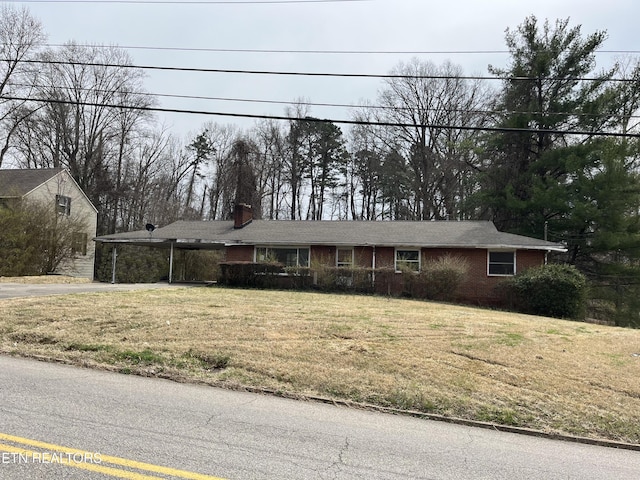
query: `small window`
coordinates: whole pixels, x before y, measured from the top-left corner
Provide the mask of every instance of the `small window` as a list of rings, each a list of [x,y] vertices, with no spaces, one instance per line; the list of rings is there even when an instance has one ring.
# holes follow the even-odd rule
[[[509,276],[515,274],[515,252],[511,251],[490,251],[488,254],[488,275],[495,275]]]
[[[291,247],[258,247],[256,250],[256,262],[275,261],[280,263],[287,267],[309,267],[309,248]]]
[[[337,251],[337,264],[336,262],[337,267],[348,268],[353,267],[354,260],[353,249],[351,248],[338,248]]]
[[[78,233],[73,235],[72,244],[72,250],[73,254],[78,255],[85,256],[87,255],[87,251],[88,235],[85,233]]]
[[[61,214],[68,216],[70,215],[71,198],[67,196],[60,195],[56,195],[56,211]]]
[[[404,267],[412,270],[418,272],[420,271],[420,250],[402,250],[398,249],[396,252],[396,271],[400,270]]]

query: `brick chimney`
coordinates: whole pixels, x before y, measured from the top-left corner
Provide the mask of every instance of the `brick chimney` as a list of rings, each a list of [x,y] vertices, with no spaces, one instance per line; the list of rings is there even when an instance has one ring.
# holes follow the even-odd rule
[[[253,217],[252,206],[242,203],[235,205],[234,214],[234,229],[240,229],[252,222]]]

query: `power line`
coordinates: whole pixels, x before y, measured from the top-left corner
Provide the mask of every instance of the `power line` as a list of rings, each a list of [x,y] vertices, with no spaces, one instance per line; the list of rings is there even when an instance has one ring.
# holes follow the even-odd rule
[[[239,118],[293,121],[328,122],[338,124],[375,126],[401,128],[427,128],[448,130],[479,131],[506,133],[536,133],[557,134],[568,135],[635,138],[640,138],[640,134],[609,132],[596,132],[547,129],[532,129],[497,127],[481,127],[426,124],[419,124],[388,122],[376,122],[357,120],[331,119],[323,119],[312,117],[298,117],[271,115],[237,113],[179,109],[172,109],[153,107],[143,107],[132,105],[123,105],[103,103],[83,102],[52,99],[43,99],[1,95],[0,100],[30,101],[43,103],[60,104],[106,108],[112,108],[165,113],[198,114],[198,115],[221,116]]]
[[[217,97],[194,95],[188,95],[142,92],[121,91],[117,92],[126,95],[140,95],[148,97],[171,98],[191,100],[200,100],[265,104],[290,106],[294,104],[316,107],[341,108],[402,111],[413,112],[418,108],[406,107],[396,107],[380,105],[358,105],[322,102],[294,101],[255,99],[224,97]],[[441,111],[447,113],[469,113],[483,115],[521,114],[536,115],[553,115],[596,118],[601,115],[594,113],[572,112],[546,112],[530,111],[526,112],[516,111],[449,109],[422,108],[421,111]],[[107,90],[91,88],[63,87],[56,86],[57,90],[68,90],[89,91],[109,94],[114,92]],[[635,119],[640,117],[640,115],[633,115],[610,113],[611,117]],[[12,84],[11,86],[44,89],[49,87],[41,85]]]
[[[212,0],[208,1],[188,0],[173,1],[169,0],[164,1],[162,0],[4,0],[8,3],[57,3],[80,4],[157,4],[161,5],[165,4],[170,5],[196,4],[211,5],[221,4],[232,5],[242,5],[249,4],[253,5],[260,4],[300,4],[323,3],[345,3],[368,2],[375,0],[261,0]]]
[[[25,63],[56,65],[85,66],[111,68],[119,68],[149,70],[176,71],[196,73],[215,73],[238,74],[289,76],[333,77],[346,78],[367,78],[390,79],[421,79],[444,80],[491,80],[514,81],[523,81],[540,80],[535,77],[515,77],[481,76],[432,75],[378,74],[309,72],[256,70],[220,69],[185,67],[174,67],[127,64],[116,64],[96,62],[86,62],[51,60],[26,59],[21,61]],[[635,83],[636,79],[615,78],[605,79],[586,77],[544,77],[543,80],[554,81],[602,81],[628,83]],[[1,61],[10,61],[6,58]]]
[[[356,105],[335,103],[319,102],[295,101],[272,100],[237,98],[183,95],[173,94],[151,93],[142,93],[142,95],[155,97],[185,99],[218,101],[283,105],[289,105],[298,104],[307,106],[316,107],[343,108],[402,111],[415,112],[418,108],[406,107],[398,107],[379,105]],[[447,113],[466,113],[490,115],[513,114],[548,115],[554,115],[580,117],[589,117],[596,118],[602,116],[596,113],[568,112],[540,112],[532,111],[528,112],[512,111],[483,110],[449,109],[423,108],[420,111],[441,111]],[[631,115],[611,113],[610,117],[629,118],[640,118],[640,115]],[[122,92],[125,94],[137,92]],[[69,90],[72,87],[64,87]]]
[[[221,48],[179,47],[126,46],[122,45],[116,47],[128,50],[150,50],[167,51],[190,52],[221,53],[238,53],[279,54],[338,54],[355,55],[364,54],[368,55],[372,54],[381,55],[391,54],[398,55],[460,54],[507,54],[511,52],[500,50],[469,50],[449,51],[445,50],[439,51],[407,50],[324,50],[276,49],[243,49]],[[103,45],[73,44],[80,47],[112,48],[108,45]],[[43,46],[54,47],[64,47],[68,45],[64,44],[46,44]],[[640,53],[640,51],[635,51],[621,52],[620,53]]]
[[[247,53],[270,54],[325,54],[348,55],[385,55],[389,54],[398,55],[456,55],[461,54],[466,55],[471,54],[476,55],[510,54],[511,52],[507,50],[383,50],[323,50],[279,49],[253,49],[249,48],[245,49],[221,48],[185,47],[164,47],[121,45],[117,45],[118,48],[129,50],[147,50],[189,52],[220,53]],[[599,50],[594,53],[611,54],[640,54],[640,50]],[[106,45],[74,44],[75,46],[87,48],[111,48],[114,46]],[[57,48],[68,46],[67,44],[44,44],[44,46]]]

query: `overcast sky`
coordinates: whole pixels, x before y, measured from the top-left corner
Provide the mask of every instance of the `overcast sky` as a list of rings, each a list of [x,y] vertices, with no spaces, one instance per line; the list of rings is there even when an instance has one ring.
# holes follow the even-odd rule
[[[529,15],[551,20],[570,18],[571,25],[581,25],[584,36],[602,29],[609,34],[603,50],[633,52],[638,58],[640,50],[638,29],[640,2],[636,0],[538,0],[534,2],[518,0],[373,0],[351,1],[309,0],[296,2],[231,0],[224,2],[78,1],[60,2],[12,2],[25,5],[44,26],[50,44],[61,44],[71,40],[81,44],[116,45],[127,49],[135,65],[303,72],[386,74],[400,62],[416,57],[439,64],[446,60],[461,65],[465,74],[487,74],[487,65],[506,66],[509,58],[505,53],[461,53],[485,51],[505,51],[504,35],[506,27],[515,28]],[[383,80],[155,71],[147,71],[146,88],[150,93],[292,102],[300,97],[316,103],[359,104],[363,99],[374,103]],[[254,114],[283,115],[286,105],[222,101],[163,98],[159,98],[161,107],[168,108]],[[182,139],[196,132],[208,121],[249,126],[254,122],[225,117],[181,114],[159,114],[160,118]],[[386,53],[348,54],[275,53],[254,53],[194,51],[188,49],[311,50],[386,52],[450,52],[416,54]],[[349,119],[349,110],[312,106],[312,115],[322,118]],[[609,66],[617,53],[603,53],[598,55],[598,66]]]

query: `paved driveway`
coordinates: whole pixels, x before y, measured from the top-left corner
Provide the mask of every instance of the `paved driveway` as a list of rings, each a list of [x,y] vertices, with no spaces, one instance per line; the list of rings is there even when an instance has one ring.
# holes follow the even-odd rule
[[[101,283],[96,282],[92,283],[64,284],[33,284],[11,283],[0,283],[0,299],[34,296],[60,295],[65,294],[91,292],[114,291],[124,291],[138,289],[180,288],[192,287],[194,285],[184,284],[172,284],[164,283],[142,284],[121,284]]]

